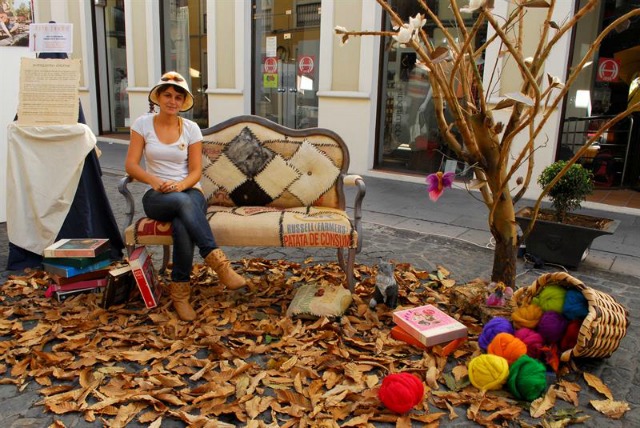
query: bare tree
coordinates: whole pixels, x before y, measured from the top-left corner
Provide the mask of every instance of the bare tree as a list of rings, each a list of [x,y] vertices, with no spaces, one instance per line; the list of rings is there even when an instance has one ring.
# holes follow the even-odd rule
[[[544,73],[544,65],[553,47],[577,25],[579,21],[596,8],[600,0],[590,0],[565,22],[557,23],[552,20],[557,0],[517,0],[508,17],[498,17],[492,13],[494,0],[472,0],[464,7],[459,7],[456,0],[449,0],[456,24],[455,31],[445,26],[424,0],[416,0],[425,12],[414,17],[400,17],[387,0],[376,0],[389,16],[395,31],[351,31],[339,26],[334,29],[345,44],[353,36],[387,36],[393,38],[395,44],[412,48],[418,56],[418,65],[428,71],[437,121],[445,142],[458,158],[473,167],[481,195],[488,211],[488,224],[496,243],[491,280],[510,286],[515,286],[516,260],[518,242],[514,204],[524,195],[532,179],[536,149],[547,141],[542,129],[560,104],[580,72],[597,51],[604,38],[619,25],[632,17],[640,15],[640,9],[633,10],[616,19],[600,33],[578,65],[573,68],[564,82],[559,78]],[[489,46],[498,43],[501,54],[511,56],[523,79],[518,93],[510,94],[496,105],[489,105],[489,88],[485,88],[477,63]],[[635,111],[640,111],[640,103],[636,102],[621,113],[604,123],[575,154],[556,178],[540,193],[534,211],[536,217],[542,201],[550,189],[605,131]],[[546,8],[547,14],[538,34],[524,34],[522,25],[530,8]],[[429,19],[442,31],[448,43],[446,47],[436,45],[422,28]],[[533,57],[525,57],[523,53],[523,37],[540,37]],[[475,46],[476,35],[486,24],[492,29],[491,36],[479,47]],[[499,109],[511,109],[507,124],[495,122],[492,111]],[[466,25],[462,14],[473,14],[472,25]],[[514,141],[526,141],[522,148],[515,149]],[[485,73],[493,72],[492,64],[485,64]],[[524,171],[521,176],[514,176],[518,171]]]

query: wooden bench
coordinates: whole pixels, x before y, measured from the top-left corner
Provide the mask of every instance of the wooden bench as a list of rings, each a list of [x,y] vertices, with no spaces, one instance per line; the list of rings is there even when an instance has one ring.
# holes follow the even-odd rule
[[[349,153],[344,141],[334,132],[319,128],[299,130],[290,129],[258,116],[245,115],[229,119],[203,131],[204,140],[201,183],[208,202],[207,217],[219,247],[311,247],[336,248],[339,265],[345,273],[348,286],[353,292],[355,256],[362,248],[361,207],[365,192],[365,182],[359,175],[348,175]],[[125,243],[129,252],[136,246],[163,245],[163,271],[167,267],[172,242],[171,223],[157,221],[142,217],[133,222],[136,215],[134,199],[127,186],[132,179],[126,175],[120,182],[118,188],[127,200],[126,221],[123,232]],[[356,190],[352,218],[346,211],[344,186],[355,186]]]

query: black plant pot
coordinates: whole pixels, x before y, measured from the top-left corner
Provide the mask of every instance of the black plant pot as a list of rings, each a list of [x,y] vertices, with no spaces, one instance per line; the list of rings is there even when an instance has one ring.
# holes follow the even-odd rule
[[[526,253],[536,256],[548,263],[554,263],[575,269],[586,256],[593,240],[599,236],[613,234],[619,225],[620,220],[604,219],[604,228],[598,229],[537,219],[532,230],[526,240]],[[533,210],[531,207],[525,207],[516,212],[516,220],[522,230],[526,230],[531,222],[530,215]]]

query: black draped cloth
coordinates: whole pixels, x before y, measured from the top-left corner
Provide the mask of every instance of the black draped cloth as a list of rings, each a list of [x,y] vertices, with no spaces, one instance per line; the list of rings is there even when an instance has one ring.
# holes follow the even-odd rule
[[[71,238],[108,238],[111,246],[111,259],[116,260],[122,258],[124,244],[102,181],[102,172],[96,151],[92,149],[86,157],[78,186],[69,212],[57,236],[56,240]],[[42,264],[42,255],[26,250],[10,242],[7,270],[21,270],[25,268],[39,268]],[[56,58],[67,59],[66,54],[48,53],[39,54],[39,58]],[[87,124],[81,105],[79,104],[78,123]]]

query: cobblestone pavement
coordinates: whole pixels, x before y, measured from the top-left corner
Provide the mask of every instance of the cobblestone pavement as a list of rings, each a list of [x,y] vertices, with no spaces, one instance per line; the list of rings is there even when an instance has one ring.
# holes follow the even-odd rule
[[[440,264],[450,270],[454,279],[460,283],[479,277],[486,278],[490,276],[493,251],[466,238],[475,237],[480,241],[486,238],[486,231],[469,227],[456,238],[409,230],[405,224],[424,222],[428,220],[413,218],[394,201],[390,201],[396,207],[403,224],[396,227],[382,224],[381,218],[392,214],[376,211],[367,212],[365,203],[364,246],[355,263],[375,265],[380,257],[408,263],[420,269],[431,270]],[[605,398],[590,388],[580,392],[580,408],[592,417],[582,426],[593,427],[615,427],[640,426],[640,373],[638,365],[640,349],[638,325],[640,310],[640,278],[610,269],[614,263],[600,264],[596,260],[571,273],[593,288],[609,293],[628,309],[631,326],[619,349],[607,360],[582,360],[577,363],[579,368],[600,377],[611,389],[616,400],[628,401],[632,409],[620,420],[612,420],[601,415],[589,405],[589,400],[600,400]],[[33,381],[20,392],[13,385],[0,385],[0,420],[5,428],[49,426],[54,420],[53,416],[44,412],[43,407],[36,404],[40,398],[37,393],[38,386]],[[231,259],[259,257],[300,261],[311,257],[318,262],[335,261],[335,252],[326,250],[257,248],[224,248]],[[116,218],[121,225],[124,218],[124,200],[115,189],[121,175],[106,168],[103,179]],[[518,285],[528,285],[542,273],[558,270],[551,267],[541,270],[533,270],[529,264],[518,261]],[[0,267],[4,269],[7,260],[8,246],[6,223],[0,223]],[[101,424],[88,424],[77,414],[57,416],[68,427],[93,427]],[[453,421],[443,421],[442,426],[474,426],[458,408],[460,418]],[[637,257],[634,249],[624,253],[626,265],[631,265]],[[144,188],[134,183],[132,187],[135,199],[139,202]],[[451,231],[460,225],[436,223],[438,230]],[[162,427],[180,427],[185,425],[177,421],[165,420]],[[621,252],[626,244],[631,248],[638,245],[636,241],[615,247]],[[0,271],[0,280],[4,281],[10,272]],[[368,186],[368,197],[377,190],[375,186]],[[398,195],[410,184],[399,184]],[[637,225],[635,217],[629,215],[631,223]],[[603,257],[616,257],[608,254],[605,247]],[[384,183],[385,189],[395,185]],[[459,213],[467,208],[457,207]],[[366,179],[375,184],[379,181]]]

